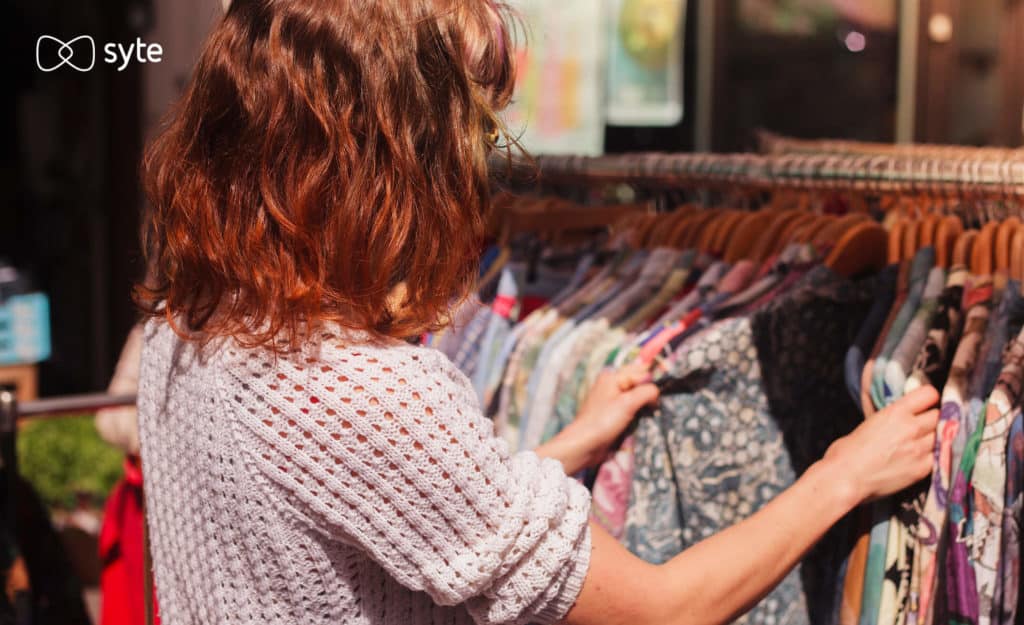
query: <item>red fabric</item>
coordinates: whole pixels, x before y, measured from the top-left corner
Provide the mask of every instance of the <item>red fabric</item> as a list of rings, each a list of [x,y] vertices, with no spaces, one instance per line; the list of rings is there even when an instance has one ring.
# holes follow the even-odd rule
[[[533,311],[547,304],[549,300],[538,296],[532,296],[526,295],[522,299],[521,309],[519,315],[520,319],[524,319]]]
[[[516,302],[514,297],[506,295],[498,295],[492,303],[492,310],[497,314],[505,319],[509,319],[512,311],[515,306]]]
[[[142,474],[136,457],[128,456],[124,464],[125,476],[113,489],[107,501],[99,541],[100,558],[103,565],[100,582],[102,595],[101,625],[145,625],[144,584],[144,540],[143,535],[144,519],[142,505]],[[155,615],[154,623],[160,624],[159,616]]]

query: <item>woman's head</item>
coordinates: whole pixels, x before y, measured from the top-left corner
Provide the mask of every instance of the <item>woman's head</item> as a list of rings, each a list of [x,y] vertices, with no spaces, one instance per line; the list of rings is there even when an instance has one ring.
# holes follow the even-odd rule
[[[142,230],[151,275],[136,290],[136,299],[148,314],[161,314],[206,337],[232,335],[249,344],[266,344],[283,333],[294,341],[303,327],[325,320],[390,336],[408,336],[438,325],[454,299],[466,293],[474,277],[488,194],[486,157],[499,123],[495,114],[510,100],[514,79],[510,38],[503,7],[490,0],[236,0],[209,38],[191,82],[164,129],[147,150],[143,171],[151,207]]]

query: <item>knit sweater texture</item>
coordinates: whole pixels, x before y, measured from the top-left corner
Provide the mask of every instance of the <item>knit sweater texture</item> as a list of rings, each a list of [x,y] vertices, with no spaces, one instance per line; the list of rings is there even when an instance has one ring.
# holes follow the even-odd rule
[[[333,328],[316,331],[303,347],[282,356],[263,348],[244,348],[229,338],[200,347],[178,337],[164,321],[150,321],[145,325],[139,394],[139,415],[148,523],[160,617],[165,625],[243,623],[290,624],[446,624],[551,623],[564,616],[578,596],[590,559],[589,494],[565,474],[559,462],[528,452],[512,455],[481,412],[470,382],[440,352]]]

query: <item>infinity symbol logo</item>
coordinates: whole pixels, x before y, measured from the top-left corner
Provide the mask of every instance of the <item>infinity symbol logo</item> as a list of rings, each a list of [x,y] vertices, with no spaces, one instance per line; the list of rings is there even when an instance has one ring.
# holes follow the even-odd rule
[[[37,41],[36,50],[36,60],[38,68],[44,72],[51,72],[67,65],[80,72],[90,71],[94,67],[96,60],[96,47],[94,39],[88,35],[82,35],[65,42],[55,37],[47,35],[41,35]],[[45,41],[46,47],[53,51],[56,57],[54,64],[44,63],[42,53]],[[87,42],[88,52],[85,52],[86,44],[82,44],[77,47],[83,51],[78,56],[80,60],[78,64],[71,59],[76,58],[76,50],[75,45],[79,42]],[[87,54],[87,67],[81,58]],[[47,58],[53,58],[49,52]]]

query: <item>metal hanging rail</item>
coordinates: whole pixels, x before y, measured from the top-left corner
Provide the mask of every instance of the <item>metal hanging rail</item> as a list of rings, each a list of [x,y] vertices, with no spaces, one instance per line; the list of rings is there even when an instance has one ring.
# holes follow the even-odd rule
[[[631,183],[655,188],[732,186],[756,189],[849,190],[883,193],[922,193],[952,196],[979,196],[1024,199],[1024,159],[1001,159],[958,157],[941,155],[871,154],[782,154],[778,155],[689,153],[685,154],[643,153],[594,157],[574,156],[540,156],[535,159],[536,178],[542,183],[580,182]],[[519,161],[514,165],[518,171],[531,170],[531,164]]]

